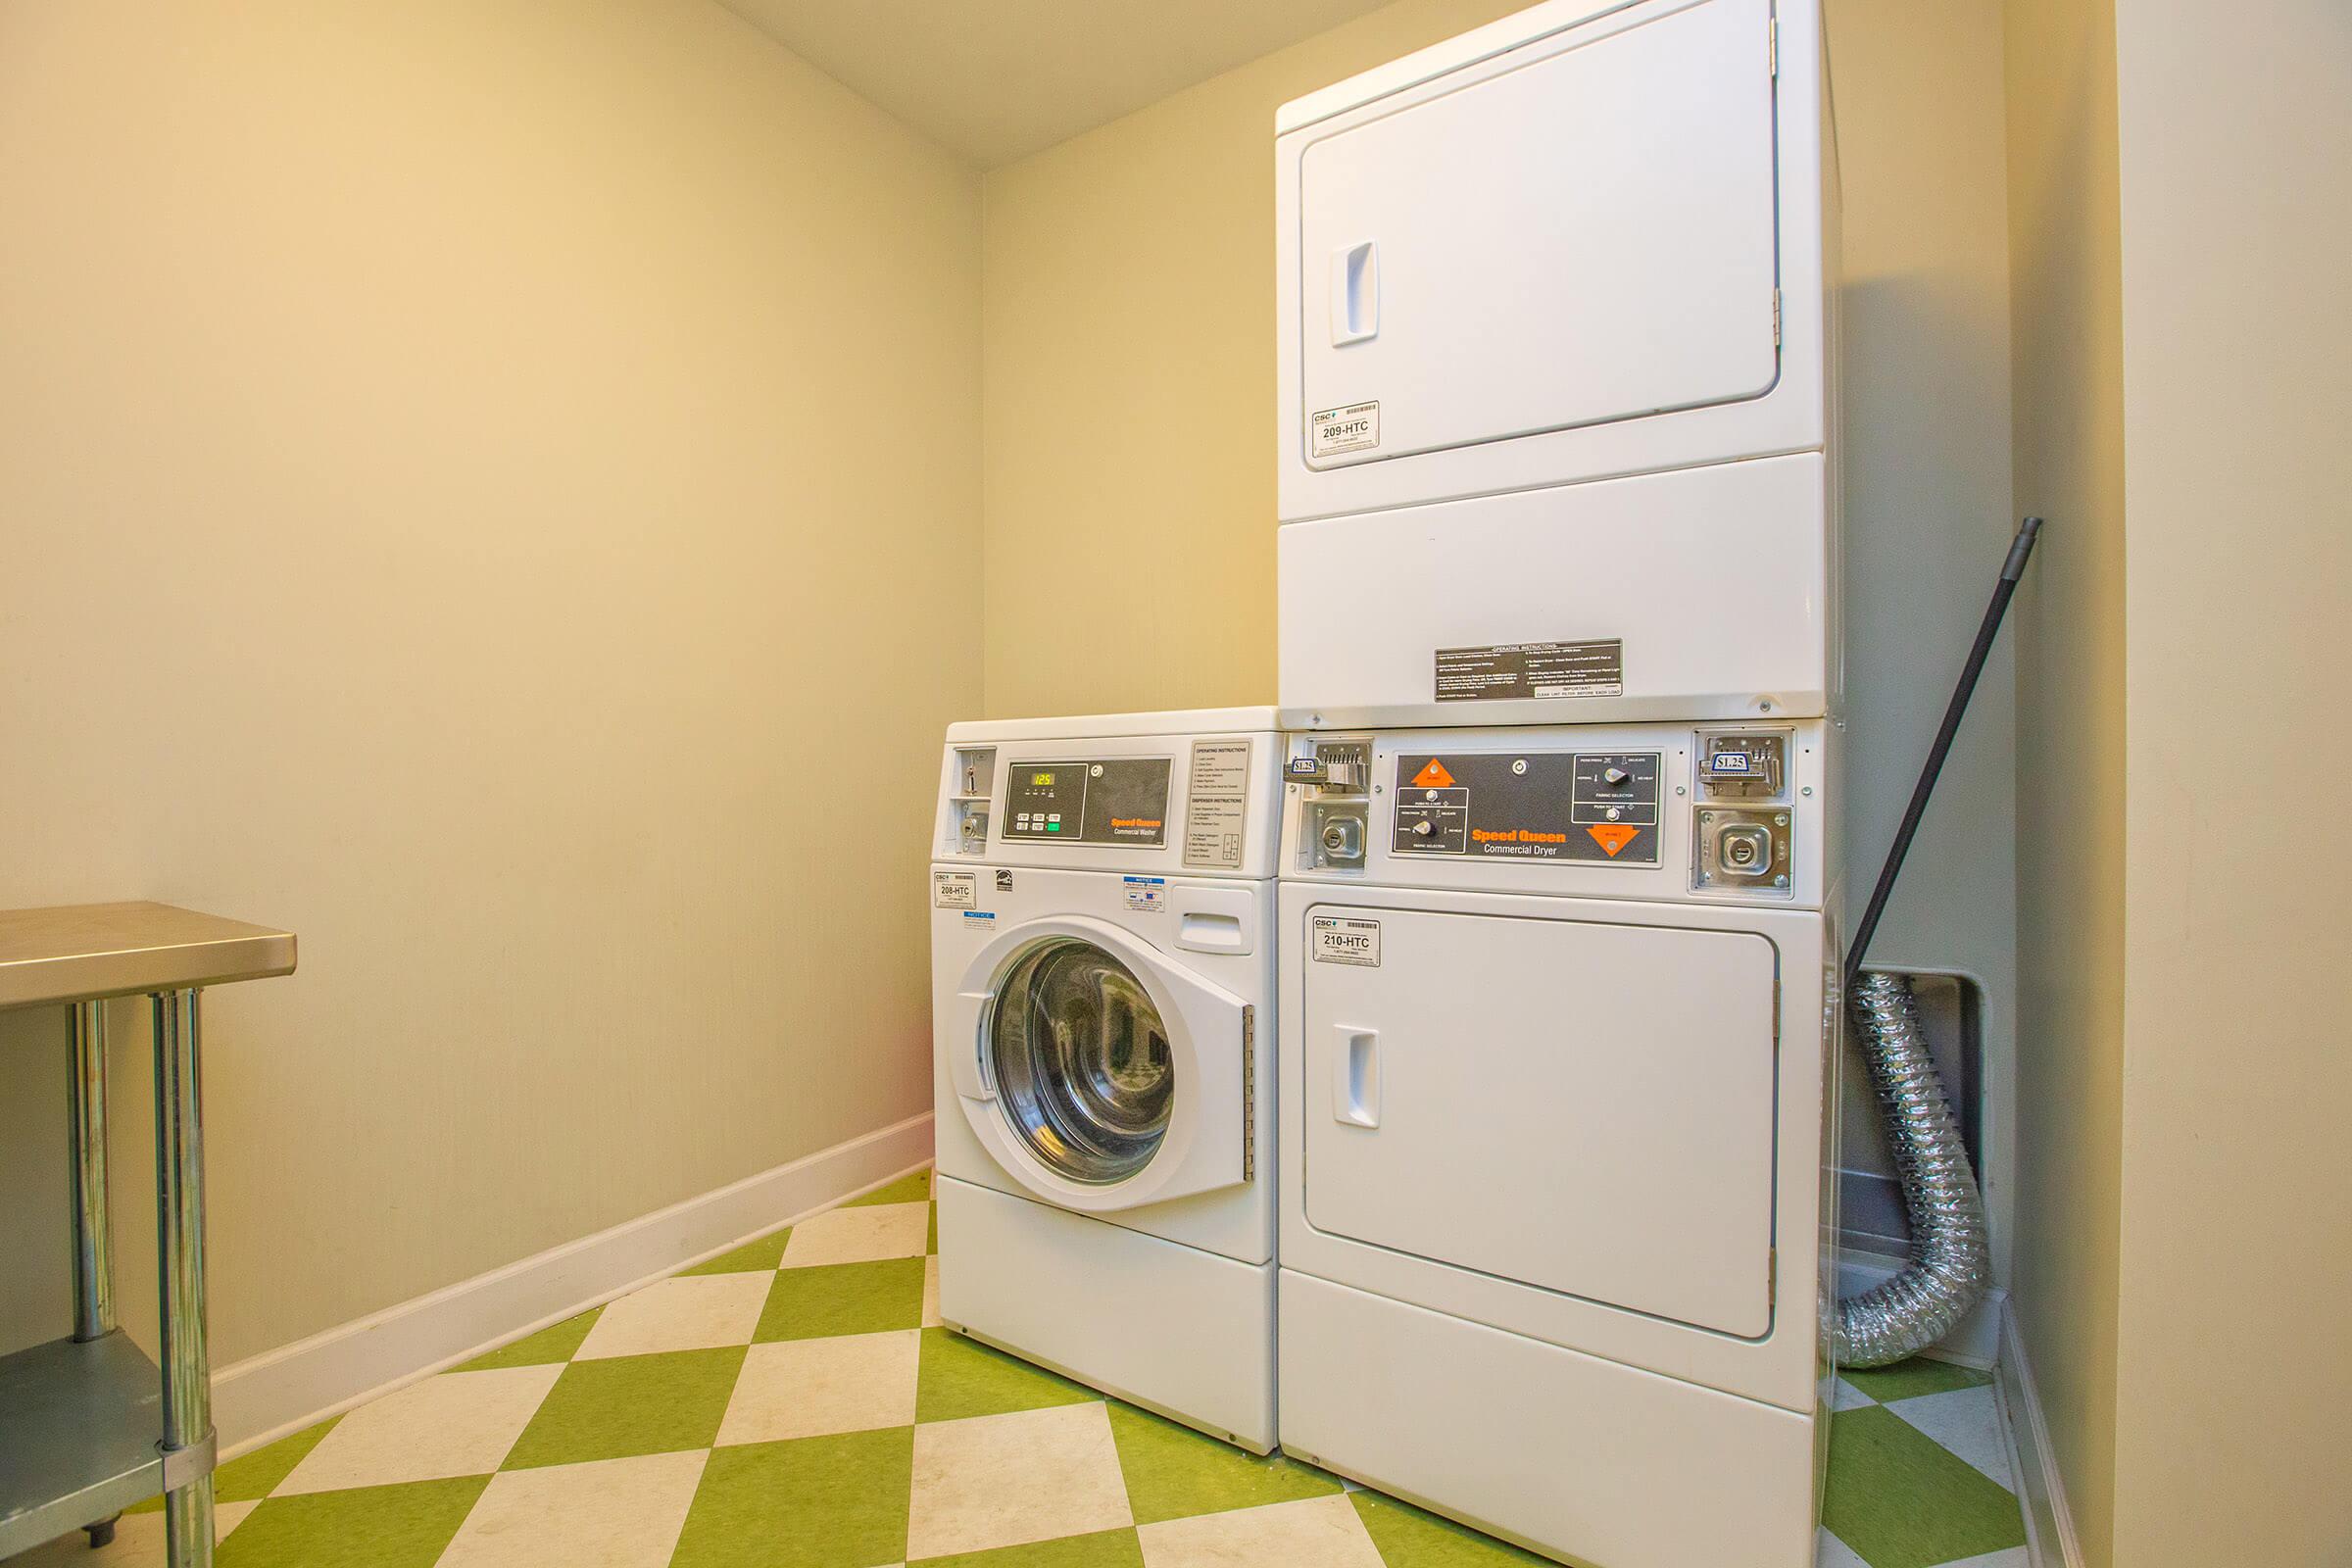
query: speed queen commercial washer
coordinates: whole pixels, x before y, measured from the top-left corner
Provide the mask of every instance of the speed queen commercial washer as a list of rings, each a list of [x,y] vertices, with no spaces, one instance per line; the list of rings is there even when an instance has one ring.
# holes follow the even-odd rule
[[[954,725],[946,740],[931,877],[941,1316],[949,1326],[1258,1452],[1275,1446],[1273,1178],[1270,1099],[1274,1011],[1274,861],[1280,810],[1280,744],[1269,708]]]

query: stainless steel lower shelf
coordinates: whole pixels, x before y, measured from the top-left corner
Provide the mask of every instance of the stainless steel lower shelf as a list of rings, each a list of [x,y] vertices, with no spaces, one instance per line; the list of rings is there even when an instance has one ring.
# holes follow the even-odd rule
[[[211,1470],[211,1445],[167,1455],[158,1448],[163,1428],[160,1374],[154,1363],[119,1330],[87,1343],[58,1340],[0,1358],[0,1559],[99,1520]]]

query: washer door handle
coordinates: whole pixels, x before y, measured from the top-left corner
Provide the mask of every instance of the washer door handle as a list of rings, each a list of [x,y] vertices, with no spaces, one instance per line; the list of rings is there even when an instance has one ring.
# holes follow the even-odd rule
[[[1376,1129],[1380,1124],[1380,1078],[1377,1031],[1343,1024],[1335,1027],[1341,1041],[1334,1058],[1333,1113],[1336,1120],[1345,1124]]]
[[[968,1100],[983,1102],[995,1099],[994,1089],[983,1072],[980,1060],[980,1021],[983,1010],[994,1001],[993,994],[985,992],[957,993],[951,1047],[948,1053],[951,1075],[959,1096]]]

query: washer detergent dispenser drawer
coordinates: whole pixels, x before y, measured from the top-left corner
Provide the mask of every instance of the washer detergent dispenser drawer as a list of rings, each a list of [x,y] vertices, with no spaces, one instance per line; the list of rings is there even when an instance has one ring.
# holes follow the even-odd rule
[[[1321,906],[1315,915],[1376,919],[1382,935],[1380,961],[1304,964],[1304,1202],[1314,1228],[1439,1262],[1743,1339],[1771,1331],[1777,1034],[1775,948],[1756,934],[1567,920]]]

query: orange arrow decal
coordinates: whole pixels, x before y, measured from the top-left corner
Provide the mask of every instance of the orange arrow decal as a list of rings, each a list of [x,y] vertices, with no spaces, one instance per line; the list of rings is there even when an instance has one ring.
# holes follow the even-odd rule
[[[1622,824],[1598,824],[1588,827],[1588,834],[1613,858],[1638,836],[1641,829],[1637,826]]]
[[[1446,788],[1454,785],[1455,780],[1440,760],[1433,758],[1415,776],[1412,781],[1413,786],[1419,788]]]

